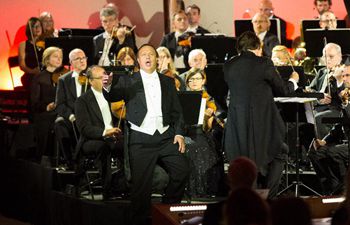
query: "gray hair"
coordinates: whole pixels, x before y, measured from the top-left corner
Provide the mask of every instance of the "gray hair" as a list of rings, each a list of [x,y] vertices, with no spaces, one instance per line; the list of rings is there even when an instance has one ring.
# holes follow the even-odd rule
[[[84,51],[82,49],[77,48],[73,49],[71,52],[70,50],[69,57],[70,62],[73,60],[75,59],[73,58],[75,55],[76,54],[79,52],[83,52],[84,54]]]
[[[328,43],[323,49],[323,56],[325,56],[326,52],[326,48],[334,48],[341,57],[342,55],[341,47],[337,44],[333,43]]]
[[[204,56],[206,59],[206,53],[201,49],[196,49],[192,50],[189,54],[188,59],[189,63],[195,56],[200,54]]]
[[[100,18],[102,17],[115,16],[117,19],[118,15],[118,14],[114,8],[110,7],[105,7],[101,9],[100,12]]]

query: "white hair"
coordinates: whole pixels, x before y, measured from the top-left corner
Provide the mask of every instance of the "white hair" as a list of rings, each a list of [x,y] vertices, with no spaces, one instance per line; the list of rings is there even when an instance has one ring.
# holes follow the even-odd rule
[[[333,48],[335,49],[340,56],[342,56],[341,48],[338,44],[332,43],[328,43],[323,49],[323,55],[324,57],[326,53],[326,49]]]
[[[206,53],[201,49],[196,49],[192,50],[189,54],[188,58],[188,62],[189,62],[196,56],[200,54],[202,54],[206,59]]]
[[[72,61],[75,54],[77,54],[79,52],[83,52],[84,54],[84,51],[78,48],[73,49],[71,52],[70,50],[69,56],[69,60]]]

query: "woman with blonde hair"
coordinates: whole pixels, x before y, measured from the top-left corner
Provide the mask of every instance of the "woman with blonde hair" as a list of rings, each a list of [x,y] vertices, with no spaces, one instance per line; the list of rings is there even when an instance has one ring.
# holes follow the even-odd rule
[[[174,79],[176,88],[178,91],[184,89],[184,85],[182,81],[178,76],[178,72],[177,72],[173,61],[169,50],[165,47],[159,47],[158,49],[157,47],[158,59],[158,72],[159,72],[165,75]]]

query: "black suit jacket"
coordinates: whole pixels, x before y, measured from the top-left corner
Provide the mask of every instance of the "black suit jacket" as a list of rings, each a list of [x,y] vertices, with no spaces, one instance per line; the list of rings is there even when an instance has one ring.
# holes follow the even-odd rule
[[[196,31],[197,34],[205,34],[210,33],[210,31],[206,29],[201,26],[198,26],[197,30]]]
[[[114,60],[114,57],[117,53],[118,55],[119,50],[124,47],[129,47],[133,49],[135,53],[137,52],[135,42],[132,36],[126,36],[124,43],[120,45],[117,39],[112,39],[113,41],[108,56],[110,61]],[[101,58],[104,46],[105,40],[106,39],[102,36],[106,33],[101,33],[93,38],[94,44],[94,63],[97,64],[98,64],[100,58]]]
[[[72,77],[73,71],[71,71],[66,74],[62,76],[58,79],[58,84],[56,94],[56,110],[59,116],[66,118],[64,119],[68,119],[71,114],[74,114],[74,105],[77,98],[75,79]],[[88,87],[89,89],[89,84]]]
[[[113,84],[109,92],[103,91],[105,98],[110,102],[120,101],[120,100],[124,99],[126,103],[126,119],[137,126],[141,125],[147,112],[147,106],[143,83],[140,72],[135,72],[132,76],[124,75],[119,76],[117,81],[113,81]],[[161,89],[161,97],[163,121],[164,126],[171,125],[175,130],[175,134],[184,135],[183,125],[184,125],[182,112],[182,108],[179,101],[173,78],[170,78],[162,74],[158,73]]]
[[[98,104],[93,92],[90,88],[89,90],[78,98],[75,102],[75,107],[76,123],[80,136],[79,141],[77,145],[77,149],[76,154],[78,154],[84,142],[88,140],[104,140],[102,135],[104,131],[105,127],[101,111]],[[112,120],[114,118],[111,113]],[[112,121],[114,125],[115,121]]]
[[[263,55],[267,57],[271,58],[272,53],[272,49],[277,45],[281,44],[280,43],[277,36],[269,32],[267,32],[263,40]]]
[[[164,46],[164,47],[168,48],[169,51],[173,59],[174,59],[176,52],[178,51],[180,52],[181,45],[180,47],[177,42],[175,36],[175,32],[171,32],[163,37],[161,41],[160,46]],[[189,48],[187,48],[184,52],[183,57],[184,55],[184,63],[187,68],[189,67],[188,64],[188,60]]]
[[[37,113],[46,112],[46,108],[49,103],[54,102],[55,102],[56,91],[56,87],[54,85],[52,81],[52,73],[48,72],[47,70],[43,70],[38,76],[35,76],[32,82],[31,87],[31,101],[32,111],[33,113]]]
[[[285,136],[285,126],[278,109],[274,101],[274,95],[283,96],[295,91],[292,82],[285,82],[277,72],[271,60],[264,57],[258,57],[251,52],[243,52],[238,56],[233,58],[224,65],[224,78],[230,90],[230,100],[227,121],[225,125],[225,150],[229,161],[240,156],[245,156],[255,161],[258,169],[264,176],[267,164],[273,160],[278,154],[282,153],[282,147]]]

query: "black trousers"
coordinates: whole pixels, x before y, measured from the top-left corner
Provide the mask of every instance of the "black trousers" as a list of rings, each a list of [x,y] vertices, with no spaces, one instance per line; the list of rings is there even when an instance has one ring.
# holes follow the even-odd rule
[[[152,184],[154,169],[157,163],[163,167],[169,175],[169,182],[164,193],[163,203],[180,203],[183,196],[189,175],[189,163],[186,157],[178,151],[178,145],[173,144],[174,134],[173,130],[170,128],[161,135],[158,131],[153,135],[149,135],[136,131],[130,130],[129,147],[131,174],[131,208],[132,210],[131,217],[133,225],[147,224],[147,219],[149,218],[151,209],[151,200]]]
[[[112,151],[116,150],[116,146],[114,143],[110,143],[106,141],[100,140],[87,140],[82,146],[82,156],[90,157],[94,157],[96,161],[95,166],[96,164],[101,174],[103,186],[103,192],[104,196],[110,195],[111,187],[111,182],[112,178],[111,171],[111,155]]]
[[[35,135],[37,146],[37,147],[36,157],[39,161],[43,155],[52,156],[54,155],[54,133],[53,135],[54,122],[57,116],[58,115],[54,112],[44,112],[40,113],[36,113],[33,115],[33,119],[35,131]]]

